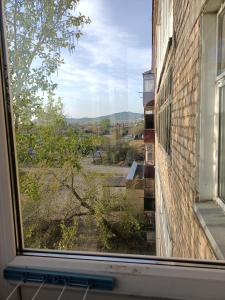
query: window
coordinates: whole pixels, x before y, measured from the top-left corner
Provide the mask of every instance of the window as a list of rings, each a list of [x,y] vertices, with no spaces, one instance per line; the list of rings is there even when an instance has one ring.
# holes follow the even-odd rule
[[[159,1],[158,4],[157,35],[157,82],[158,84],[159,80],[163,67],[163,62],[167,49],[168,44],[169,42],[169,38],[172,37],[173,31],[173,1],[171,0],[166,0],[164,1]]]
[[[146,114],[145,119],[145,129],[154,129],[154,114]]]
[[[144,210],[147,211],[154,211],[155,209],[155,199],[153,198],[148,198],[148,197],[144,199]]]
[[[218,23],[218,27],[219,25],[218,32],[218,75],[224,72],[225,70],[225,12],[223,11],[219,14]]]
[[[219,149],[218,172],[218,195],[221,200],[225,201],[225,161],[224,157],[225,145],[225,129],[224,131],[225,125],[225,109],[224,105],[225,97],[225,44],[225,10],[223,9],[218,16],[218,72],[217,70],[219,79],[218,83],[219,107]]]
[[[152,143],[147,143],[146,146],[146,161],[149,163],[154,164],[154,144]]]
[[[144,92],[151,92],[152,91],[154,87],[153,84],[154,84],[152,80],[150,79],[145,79],[144,82]]]
[[[143,73],[143,105],[146,106],[150,105],[151,107],[152,103],[150,102],[152,102],[154,98],[155,80],[155,76],[154,72],[151,71],[153,70],[150,70]]]
[[[108,254],[97,255],[96,253],[87,253],[86,249],[82,252],[65,252],[75,236],[73,232],[77,230],[82,233],[82,227],[77,226],[76,219],[65,222],[61,222],[60,226],[55,226],[59,220],[59,215],[55,214],[55,219],[50,218],[49,220],[52,226],[50,228],[58,234],[63,233],[63,241],[60,245],[60,251],[51,251],[47,248],[52,241],[50,231],[46,230],[40,232],[46,237],[49,244],[45,243],[46,249],[42,249],[15,248],[14,242],[13,219],[11,207],[11,192],[17,192],[12,187],[15,177],[16,171],[12,163],[10,172],[11,176],[11,183],[9,177],[8,158],[13,158],[13,152],[10,146],[12,146],[12,139],[10,139],[10,129],[8,125],[12,125],[10,118],[10,113],[7,100],[10,99],[4,97],[4,103],[5,107],[3,107],[3,101],[0,102],[0,158],[0,168],[1,172],[0,181],[0,188],[1,192],[0,199],[0,253],[1,257],[0,262],[1,270],[8,264],[18,267],[22,266],[47,269],[51,270],[56,269],[60,271],[70,270],[72,272],[79,270],[83,272],[98,274],[109,274],[115,277],[117,283],[115,291],[112,293],[92,295],[94,298],[103,299],[130,299],[132,295],[138,299],[142,296],[147,298],[152,297],[157,297],[183,299],[202,299],[209,300],[217,298],[222,300],[224,296],[224,265],[221,261],[210,263],[209,260],[216,260],[216,256],[209,256],[210,247],[206,242],[205,236],[201,226],[198,226],[197,221],[192,219],[192,205],[196,198],[195,189],[198,181],[194,178],[196,169],[183,164],[183,157],[180,157],[180,163],[175,165],[174,170],[166,169],[166,164],[163,158],[164,152],[162,156],[157,158],[156,173],[159,177],[158,171],[160,168],[160,178],[164,179],[156,189],[156,225],[154,218],[154,213],[150,213],[144,214],[148,220],[147,226],[151,229],[146,235],[146,231],[139,231],[140,235],[145,237],[145,243],[138,246],[149,253],[152,249],[150,243],[156,234],[154,241],[157,241],[157,255],[167,256],[163,258],[155,257],[155,258],[137,255],[137,248],[132,254],[136,255],[123,255],[111,254],[110,249]],[[25,154],[18,157],[18,161],[25,163],[19,171],[23,173],[26,172],[26,168],[30,168],[30,172],[26,179],[23,183],[21,192],[26,194],[23,200],[25,204],[29,200],[28,197],[32,199],[32,207],[28,206],[25,211],[22,205],[22,217],[30,209],[27,213],[38,213],[35,209],[38,205],[37,190],[37,184],[41,178],[35,176],[36,181],[32,180],[35,172],[39,175],[39,171],[60,171],[53,174],[47,173],[41,179],[40,187],[46,194],[39,212],[46,208],[45,203],[49,204],[50,196],[49,191],[46,187],[50,182],[52,188],[56,189],[60,200],[65,200],[62,196],[64,189],[58,189],[58,184],[53,179],[62,180],[59,166],[54,162],[59,161],[67,154],[67,158],[77,162],[77,158],[72,155],[69,158],[70,151],[74,151],[75,145],[75,154],[79,154],[82,159],[87,155],[90,140],[85,137],[89,137],[94,140],[96,136],[102,138],[110,138],[111,134],[117,140],[123,140],[122,146],[120,143],[111,143],[106,145],[106,150],[102,150],[98,143],[94,148],[90,150],[91,154],[88,158],[92,160],[96,171],[100,165],[102,171],[109,168],[109,164],[102,164],[106,152],[108,154],[107,159],[115,162],[114,167],[119,168],[129,169],[130,160],[133,160],[133,152],[127,150],[125,141],[130,141],[133,146],[131,150],[137,146],[139,152],[136,161],[140,160],[140,149],[145,148],[139,144],[140,141],[132,138],[133,130],[138,131],[141,135],[144,125],[143,114],[139,115],[132,123],[133,125],[137,124],[140,126],[130,126],[128,122],[119,122],[111,124],[107,121],[101,123],[97,123],[93,128],[86,123],[78,127],[73,128],[73,126],[67,128],[61,118],[56,118],[61,111],[61,105],[60,101],[56,103],[51,99],[43,99],[47,105],[44,111],[41,109],[39,100],[43,94],[36,90],[38,86],[34,86],[34,91],[37,91],[37,106],[32,106],[32,110],[20,110],[20,106],[14,108],[16,122],[15,125],[20,127],[23,122],[25,123],[22,133],[22,137],[17,135],[18,140],[16,146],[20,145],[19,151]],[[190,26],[190,32],[198,32],[199,22],[199,18],[203,8],[198,6],[200,2],[191,1],[188,11],[186,7],[178,6],[174,6],[175,11],[174,14],[190,12],[193,18],[178,18],[174,21],[183,20],[189,20],[182,25],[186,28],[191,22],[198,25],[192,30],[193,26]],[[103,188],[104,196],[109,192],[117,199],[117,193],[123,194],[126,189],[124,181],[125,175],[120,173],[118,177],[106,178]],[[118,218],[121,216],[120,211],[124,212],[123,202],[119,201],[113,207],[113,213],[106,216],[108,221],[113,221],[118,225]],[[88,77],[89,85],[85,85],[86,88],[92,86],[91,95],[94,99],[95,93],[95,88],[91,85],[96,82],[96,73],[90,77],[91,73],[79,71],[79,81]],[[31,299],[31,294],[33,295],[37,286],[32,286],[28,287],[25,283],[20,292],[20,296],[24,300]],[[160,109],[167,103],[169,91],[168,82],[163,84],[161,92],[161,98]],[[0,297],[5,299],[9,293],[7,293],[7,288],[11,289],[2,278],[2,273],[1,271],[0,281]],[[152,197],[143,197],[143,192],[139,190],[136,197],[135,183],[129,192],[134,195],[133,199],[138,201],[143,204],[144,200]],[[110,208],[106,200],[104,203],[95,201],[96,207],[101,222],[102,220],[102,210],[107,208],[106,214]],[[46,299],[54,298],[58,297],[57,290],[46,287],[44,292]],[[165,129],[165,125],[170,119],[166,113],[162,113],[162,117],[156,119],[160,121],[160,133]],[[60,127],[55,127],[52,134],[46,150],[45,137],[49,135],[49,124],[55,123]],[[128,223],[122,223],[126,230],[129,228],[131,219],[133,221],[132,226],[142,226],[143,219],[137,224],[137,219],[125,218]],[[25,108],[29,108],[30,102],[29,100],[30,94],[25,92],[26,97],[20,98],[21,104]],[[51,210],[57,211],[62,203],[59,200],[57,207],[54,202],[49,205],[46,210],[50,216]],[[1,78],[5,78],[6,63],[5,56],[1,56],[1,62],[4,61],[4,68],[1,68]],[[66,79],[76,81],[74,76],[65,72],[64,74],[63,83],[67,85]],[[26,122],[31,112],[34,114],[34,107],[40,119],[31,117],[32,124]],[[28,19],[24,18],[25,9],[23,8],[19,19],[22,24],[26,23]],[[183,82],[178,71],[173,73],[176,80],[176,84]],[[43,164],[33,166],[34,160],[40,159],[40,156],[46,160]],[[31,230],[26,232],[26,239],[31,238],[35,230],[31,225]],[[87,213],[88,207],[86,207],[87,210],[76,210],[75,213],[82,217]],[[189,31],[184,30],[186,36],[182,39],[182,44],[191,40],[188,35]],[[66,181],[62,182],[67,189],[67,184],[80,184],[76,176],[76,182],[70,181]],[[190,176],[183,176],[182,170],[187,169],[193,171]],[[107,90],[110,85],[106,77],[101,77],[100,81],[107,85]],[[137,174],[133,172],[137,177],[136,179],[141,180],[143,168],[136,168],[141,172]],[[148,188],[154,190],[154,179],[151,178],[148,184]],[[95,190],[93,187],[87,197],[95,197]],[[94,48],[84,44],[83,48],[95,52]],[[20,59],[24,54],[22,51],[21,56],[14,57],[18,63],[23,63]],[[65,164],[65,176],[70,175],[68,165]],[[174,175],[177,170],[181,175],[175,183],[175,179]],[[33,69],[40,67],[38,59],[32,66]],[[97,52],[97,62],[102,66],[105,62],[104,60],[99,62],[99,52]],[[13,94],[21,86],[17,86],[18,80],[13,87]],[[22,6],[25,1],[13,1],[9,4],[15,3]],[[84,134],[81,139],[76,140],[80,133],[81,127]],[[31,75],[28,84],[32,86],[34,78]],[[119,98],[118,91],[113,89],[112,94]],[[86,179],[91,179],[87,177],[92,171],[90,165],[88,165],[88,172]],[[51,16],[52,10],[48,11],[48,19],[55,19]],[[89,98],[88,103],[84,108],[91,108],[91,102]],[[45,50],[54,51],[48,43]],[[51,164],[51,168],[44,170],[46,163]],[[5,80],[1,86],[4,93],[8,90],[4,87]],[[177,187],[177,183],[181,190],[177,189],[171,190],[172,185]],[[29,1],[27,2],[28,8],[36,9],[29,6],[34,4]],[[68,291],[72,299],[76,292]],[[194,69],[198,73],[198,65],[194,63]],[[77,242],[82,243],[82,250],[85,243],[84,239]],[[51,60],[50,69],[54,66],[54,59]],[[42,47],[41,49],[41,58],[45,57]],[[182,60],[178,60],[176,67],[182,64]],[[30,221],[23,217],[23,222],[27,222],[28,226]],[[198,258],[198,261],[193,260],[189,261],[190,257]],[[5,125],[7,128],[7,136],[9,143],[7,144]],[[45,81],[45,75],[42,79],[38,77],[35,79]],[[37,135],[40,126],[42,135]],[[197,135],[189,132],[190,138]],[[44,88],[48,90],[49,86],[44,83]],[[174,28],[181,28],[176,22]],[[187,154],[190,156],[194,154],[190,150]],[[176,215],[180,212],[181,217],[177,219]],[[208,259],[199,263],[200,258]],[[42,15],[42,21],[46,20],[46,16]],[[20,255],[16,256],[16,251],[20,250]],[[181,41],[178,40],[178,50],[181,44]],[[126,166],[120,166],[121,162],[128,165]],[[9,56],[15,53],[9,50]],[[183,243],[178,242],[180,238],[183,239]],[[173,142],[177,136],[173,134]],[[196,246],[200,239],[200,247]],[[104,72],[107,72],[107,68],[103,67]],[[46,219],[42,220],[45,227]],[[45,2],[46,7],[51,2]],[[124,13],[121,19],[124,23]],[[19,36],[24,31],[18,31]],[[33,216],[34,221],[40,221]],[[115,54],[114,49],[110,48],[110,54],[111,50]],[[62,155],[61,148],[63,148],[64,156]],[[171,259],[172,254],[177,258]],[[132,49],[125,54],[132,53]],[[193,99],[195,99],[193,90],[192,93]],[[122,54],[117,57],[119,61]],[[115,60],[109,62],[113,62],[111,65],[115,64]],[[177,200],[179,201],[171,201],[171,198]],[[158,245],[159,240],[164,241]],[[76,37],[81,37],[78,32]],[[184,138],[180,143],[185,143]],[[192,251],[188,246],[193,246]],[[213,7],[213,11],[219,10]],[[15,70],[11,70],[11,76]],[[176,100],[172,104],[177,105]],[[144,210],[144,204],[140,207]],[[146,207],[147,210],[154,207]],[[37,241],[37,248],[39,247],[39,242]],[[90,22],[87,20],[87,27]],[[133,67],[130,72],[133,74]],[[75,94],[76,90],[71,90]],[[77,103],[73,101],[73,106]],[[5,108],[6,115],[3,114]],[[53,143],[56,139],[58,143]],[[162,164],[160,166],[160,160],[162,160]],[[161,179],[156,179],[157,183]],[[183,54],[186,58],[187,53]],[[16,79],[13,75],[12,80]],[[91,183],[88,187],[92,188]],[[70,206],[75,212],[74,207]],[[14,211],[18,212],[17,207]],[[20,7],[17,7],[17,13]],[[123,34],[123,43],[125,38]],[[215,75],[214,77],[214,86],[215,84]],[[37,6],[42,2],[38,2],[37,5]],[[110,151],[107,152],[108,146]],[[195,5],[193,10],[193,2]],[[38,16],[34,15],[34,19]],[[194,44],[198,44],[195,40]],[[193,61],[195,62],[193,53]],[[36,75],[40,75],[37,71]],[[165,181],[169,181],[168,185]],[[21,227],[17,226],[17,230]],[[92,229],[96,229],[94,225]],[[9,31],[10,35],[13,32]],[[197,89],[200,89],[198,84]],[[188,229],[185,233],[185,228]],[[35,26],[38,24],[34,22]],[[73,47],[71,51],[73,54]],[[42,123],[39,122],[41,118]],[[190,202],[183,202],[190,200]],[[31,223],[35,226],[37,224]],[[173,131],[177,134],[176,130]],[[189,182],[192,181],[193,185]],[[196,232],[193,231],[197,228]],[[67,246],[66,250],[64,245]],[[179,248],[180,252],[176,249]],[[192,189],[189,189],[190,185]],[[71,215],[66,216],[71,217]]]
[[[165,80],[165,84],[160,88],[159,93],[158,103],[157,110],[157,119],[158,117],[157,124],[158,124],[157,129],[157,133],[159,142],[163,147],[168,154],[170,154],[171,150],[171,124],[172,102],[172,67],[169,71],[167,76]]]
[[[224,154],[225,148],[225,134],[224,130],[225,126],[224,120],[225,122],[225,112],[224,108],[225,94],[225,85],[224,85],[220,87],[219,99],[220,105],[219,111],[220,109],[219,120],[219,130],[220,134],[219,139],[219,182],[218,186],[219,188],[218,193],[220,198],[224,201],[225,201],[225,162],[223,152]]]
[[[201,36],[202,49],[201,58],[201,87],[200,100],[201,98],[199,113],[200,111],[200,130],[199,175],[199,200],[194,205],[194,209],[199,222],[205,229],[205,234],[210,242],[217,257],[224,260],[224,254],[220,245],[223,239],[218,234],[225,224],[223,219],[224,213],[223,192],[224,181],[223,168],[223,158],[224,154],[223,137],[224,126],[223,121],[224,117],[223,98],[223,80],[224,76],[221,67],[220,49],[222,24],[221,19],[223,15],[224,8],[222,4],[212,13],[206,13],[202,15],[201,28],[202,35]],[[210,217],[213,217],[215,222],[211,223]],[[206,10],[210,8],[206,6]]]
[[[141,166],[145,160],[145,154],[143,137],[144,129],[143,103],[138,102],[136,91],[142,88],[143,83],[141,75],[144,69],[149,69],[148,53],[151,54],[149,45],[151,6],[150,1],[144,0],[141,6],[135,1],[133,6],[126,0],[121,11],[119,2],[115,5],[108,1],[100,4],[98,0],[70,1],[51,1],[47,3],[43,1],[14,1],[8,0],[4,6],[7,26],[6,35],[8,44],[9,68],[14,119],[11,124],[14,128],[17,160],[18,180],[19,200],[15,199],[22,209],[16,211],[21,228],[18,232],[18,237],[20,252],[24,249],[40,249],[72,251],[149,254],[146,246],[148,242],[144,236],[145,224],[143,189],[128,187],[128,172],[135,160],[140,164],[134,174],[133,185],[138,176],[143,181]],[[144,85],[146,91],[152,90],[152,75],[148,75]],[[143,49],[146,54],[138,65],[134,59]],[[153,127],[153,116],[149,115],[146,121],[147,126]],[[130,8],[130,18],[124,19],[124,14]],[[136,21],[131,17],[137,13]]]

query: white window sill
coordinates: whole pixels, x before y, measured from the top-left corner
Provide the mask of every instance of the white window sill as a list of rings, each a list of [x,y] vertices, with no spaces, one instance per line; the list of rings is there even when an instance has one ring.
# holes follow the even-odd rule
[[[63,258],[28,256],[16,256],[8,266],[33,268],[51,271],[59,271],[111,276],[115,278],[115,290],[106,293],[117,295],[125,295],[143,297],[155,297],[175,299],[209,300],[224,299],[225,291],[225,269],[213,269],[209,269],[202,266],[197,267],[191,266],[185,266],[184,260],[180,260],[180,266],[176,266],[176,262],[169,265],[162,265],[156,260],[152,260],[152,264],[129,263],[86,260]]]
[[[194,204],[194,210],[197,217],[215,253],[218,258],[218,259],[223,260],[225,259],[225,214],[221,206],[218,205],[216,201],[211,200],[209,201],[201,201],[197,203]]]

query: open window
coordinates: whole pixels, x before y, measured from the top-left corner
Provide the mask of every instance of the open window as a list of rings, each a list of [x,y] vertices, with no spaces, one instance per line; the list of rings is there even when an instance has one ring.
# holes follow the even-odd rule
[[[223,156],[218,156],[216,152],[200,152],[215,146],[208,143],[208,148],[202,146],[199,136],[200,125],[199,112],[203,113],[198,92],[205,78],[199,75],[205,68],[199,68],[201,55],[202,21],[201,14],[218,15],[219,24],[224,28],[223,13],[219,1],[189,1],[189,9],[172,1],[153,1],[152,23],[153,55],[151,67],[149,41],[151,26],[151,2],[135,0],[117,1],[84,0],[78,1],[8,1],[1,8],[1,30],[0,155],[0,260],[1,270],[7,267],[45,272],[60,272],[86,274],[93,276],[108,276],[116,281],[113,291],[98,293],[93,291],[93,299],[140,299],[144,297],[160,297],[174,299],[224,299],[224,260],[210,238],[213,232],[208,231],[201,217],[206,210],[203,205],[199,214],[194,209],[205,185],[198,190],[198,182],[205,183],[210,190],[208,174],[219,174],[219,192],[222,199],[224,191]],[[223,73],[218,74],[207,65],[204,75],[217,80],[216,87],[222,113],[224,94]],[[206,153],[210,159],[208,165],[203,163],[205,171],[215,158],[219,161],[220,171],[204,172],[199,178],[197,162],[204,160]],[[28,300],[39,287],[34,283],[29,285],[23,281],[17,297]],[[143,86],[143,97],[151,91],[150,108],[144,110],[137,95]],[[0,274],[0,292],[6,297],[13,288]],[[42,291],[47,299],[59,297],[59,290],[46,286]],[[220,117],[220,133],[217,140],[223,153],[223,113]],[[155,91],[149,77],[144,83],[141,74],[151,68],[147,75],[156,76]],[[70,288],[67,296],[81,295],[78,290]],[[220,52],[223,53],[223,30],[220,30]],[[154,133],[154,115],[157,126],[156,140]],[[217,34],[206,37],[211,41],[217,38]],[[206,28],[217,29],[217,22],[212,22],[213,26]],[[223,72],[223,59],[218,67]],[[211,43],[212,49],[214,53],[216,43]],[[150,135],[145,131],[153,129]],[[217,227],[211,224],[215,233]],[[3,10],[6,17],[3,23]],[[206,118],[204,125],[210,123]]]
[[[142,103],[138,102],[136,91],[142,87],[141,72],[149,66],[148,57],[149,48],[151,6],[149,0],[144,0],[140,7],[136,0],[132,9],[126,2],[119,16],[120,3],[115,4],[92,1],[46,2],[37,0],[34,5],[29,1],[9,1],[4,6],[7,46],[4,50],[9,58],[8,68],[11,97],[4,100],[12,103],[12,112],[6,106],[6,114],[14,133],[14,141],[11,135],[10,142],[13,146],[12,171],[16,174],[14,182],[15,196],[15,213],[17,220],[17,243],[19,252],[41,250],[78,251],[102,253],[148,254],[149,244],[145,237],[145,221],[143,199],[144,190],[134,189],[127,184],[129,170],[134,161],[143,163],[145,157],[143,136],[144,126],[153,127],[154,119],[148,116],[144,125],[143,108]],[[139,64],[133,59],[142,49],[144,54]],[[151,81],[146,81],[144,90],[152,90]],[[123,15],[126,11],[131,17],[124,21]],[[135,24],[132,15],[137,14]]]

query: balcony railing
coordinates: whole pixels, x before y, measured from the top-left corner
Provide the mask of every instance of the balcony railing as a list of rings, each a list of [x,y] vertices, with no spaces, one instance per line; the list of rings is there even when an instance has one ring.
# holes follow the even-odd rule
[[[127,188],[132,187],[138,189],[143,189],[144,185],[143,179],[144,177],[144,165],[135,161],[133,161],[132,165],[129,171],[126,181]]]

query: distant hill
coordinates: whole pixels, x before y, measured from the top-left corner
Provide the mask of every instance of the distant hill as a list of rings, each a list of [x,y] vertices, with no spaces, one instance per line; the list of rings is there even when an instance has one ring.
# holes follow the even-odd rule
[[[121,113],[116,113],[108,115],[98,117],[94,118],[66,118],[66,122],[69,124],[77,124],[82,125],[90,123],[98,123],[105,119],[109,119],[111,124],[122,123],[132,123],[137,121],[143,119],[143,114],[130,112],[119,112]]]

